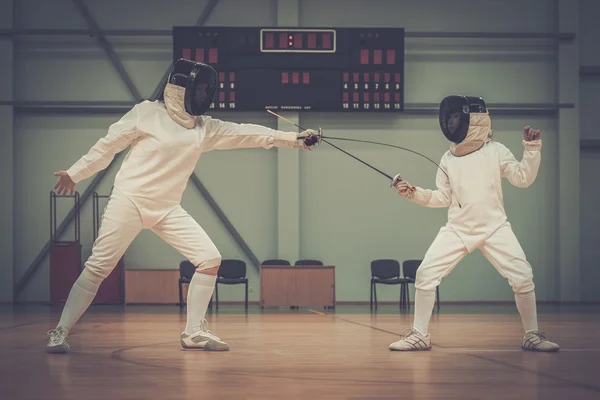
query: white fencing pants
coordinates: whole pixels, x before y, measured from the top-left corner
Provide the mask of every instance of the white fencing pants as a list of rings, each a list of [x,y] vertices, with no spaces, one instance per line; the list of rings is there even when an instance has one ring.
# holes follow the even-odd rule
[[[534,290],[533,275],[531,266],[527,260],[523,250],[509,223],[505,223],[477,247],[504,278],[506,278],[515,293],[526,293]],[[417,271],[415,289],[433,292],[440,283],[468,253],[467,249],[457,234],[450,228],[443,226],[427,251],[421,264]]]
[[[101,221],[98,237],[93,246],[92,253],[86,262],[83,274],[92,282],[101,283],[112,271],[129,246],[144,227],[142,216],[138,208],[128,197],[115,188],[111,195]],[[219,266],[221,261],[221,255],[211,239],[201,227],[181,206],[179,204],[167,213],[165,217],[149,228],[196,266],[198,271]]]

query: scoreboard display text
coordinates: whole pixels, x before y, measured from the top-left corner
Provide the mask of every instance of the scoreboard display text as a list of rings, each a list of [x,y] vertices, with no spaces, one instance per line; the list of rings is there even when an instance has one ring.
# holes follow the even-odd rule
[[[273,110],[338,112],[398,112],[404,110],[404,28],[325,28],[321,29],[236,27],[173,27],[173,61],[182,58],[207,63],[217,70],[219,77],[219,88],[211,108],[220,110],[251,111]]]

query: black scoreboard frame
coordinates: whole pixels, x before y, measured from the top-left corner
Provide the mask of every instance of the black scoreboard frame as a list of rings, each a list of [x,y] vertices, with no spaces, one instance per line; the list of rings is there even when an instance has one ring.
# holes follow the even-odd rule
[[[240,27],[221,27],[175,26],[173,30],[173,61],[182,58],[208,63],[216,69],[219,75],[219,87],[211,109],[222,111],[263,111],[267,109],[283,111],[347,112],[401,112],[405,110],[404,91],[404,60],[405,32],[403,28],[365,27],[358,28]]]

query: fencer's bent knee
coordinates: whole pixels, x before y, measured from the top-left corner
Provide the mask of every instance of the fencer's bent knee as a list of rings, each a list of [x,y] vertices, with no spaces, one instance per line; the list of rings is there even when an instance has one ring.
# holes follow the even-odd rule
[[[216,267],[220,266],[222,258],[221,257],[217,257],[212,259],[203,261],[197,264],[196,271],[197,272],[198,272]]]
[[[415,289],[419,290],[428,291],[434,291],[439,284],[439,283],[435,277],[428,269],[421,266],[417,269],[415,281]]]
[[[524,278],[511,283],[512,288],[515,294],[516,293],[527,293],[532,291],[536,288],[535,287],[533,280],[530,278],[525,278],[524,276]]]
[[[515,265],[519,267],[515,270],[518,272],[506,273],[503,275],[508,279],[509,283],[515,293],[527,293],[535,289],[535,286],[533,280],[533,272],[531,266],[527,263],[519,259],[511,262]]]

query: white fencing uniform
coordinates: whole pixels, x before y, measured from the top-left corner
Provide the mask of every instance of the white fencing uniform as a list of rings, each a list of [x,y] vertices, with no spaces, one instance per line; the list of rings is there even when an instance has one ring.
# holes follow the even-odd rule
[[[64,353],[70,350],[66,339],[69,332],[92,302],[102,281],[110,274],[123,254],[142,229],[150,229],[178,251],[197,268],[189,284],[187,299],[187,322],[180,338],[181,348],[220,351],[229,351],[229,345],[207,329],[207,323],[204,317],[213,292],[216,280],[216,269],[221,263],[221,255],[211,239],[199,225],[180,205],[182,195],[202,153],[214,150],[285,147],[308,149],[320,142],[320,133],[309,129],[301,133],[279,131],[257,125],[226,122],[204,116],[214,98],[217,84],[217,72],[207,64],[180,59],[173,65],[163,92],[158,101],[145,101],[135,106],[115,124],[111,125],[107,135],[98,142],[66,172],[74,184],[107,167],[118,152],[131,147],[115,179],[114,186],[102,219],[98,237],[83,271],[72,287],[57,327],[47,332],[50,337],[47,347],[48,353]]]
[[[465,255],[479,248],[486,258],[490,261],[503,277],[507,278],[515,293],[534,290],[532,270],[518,241],[513,232],[506,215],[503,202],[502,179],[507,178],[511,184],[521,188],[529,187],[536,179],[541,159],[541,140],[536,141],[523,141],[524,149],[522,161],[517,161],[512,153],[503,144],[493,141],[489,141],[476,151],[461,157],[454,156],[449,150],[442,158],[440,165],[449,175],[449,179],[442,171],[438,171],[436,182],[437,190],[429,190],[417,188],[411,200],[426,207],[449,207],[447,224],[440,231],[426,253],[418,270],[415,288],[432,292]]]
[[[241,148],[297,147],[297,133],[280,131],[257,125],[226,122],[200,115],[194,128],[188,129],[175,122],[168,114],[163,103],[146,101],[137,105],[117,122],[110,127],[107,135],[99,141],[67,171],[72,180],[76,183],[107,167],[117,153],[131,145],[131,150],[127,155],[115,179],[114,188],[103,216],[99,234],[84,272],[90,280],[98,282],[107,277],[132,241],[142,229],[151,229],[200,269],[215,267],[220,264],[221,255],[209,237],[194,219],[182,209],[179,202],[202,152]]]
[[[426,253],[417,271],[415,285],[415,306],[413,326],[401,339],[391,344],[390,350],[401,351],[428,350],[432,348],[428,327],[435,300],[435,290],[443,278],[448,275],[464,256],[476,249],[480,250],[512,287],[525,332],[522,349],[529,351],[558,351],[559,347],[538,330],[536,301],[532,269],[507,219],[503,203],[502,179],[506,178],[515,187],[528,188],[536,179],[540,165],[542,144],[539,131],[525,127],[523,144],[524,150],[522,160],[518,162],[508,148],[492,140],[491,119],[482,98],[452,95],[445,98],[440,105],[440,125],[443,135],[452,142],[449,150],[442,157],[436,179],[437,190],[429,190],[411,186],[397,174],[393,183],[400,195],[426,207],[448,207],[448,222],[441,229]]]

